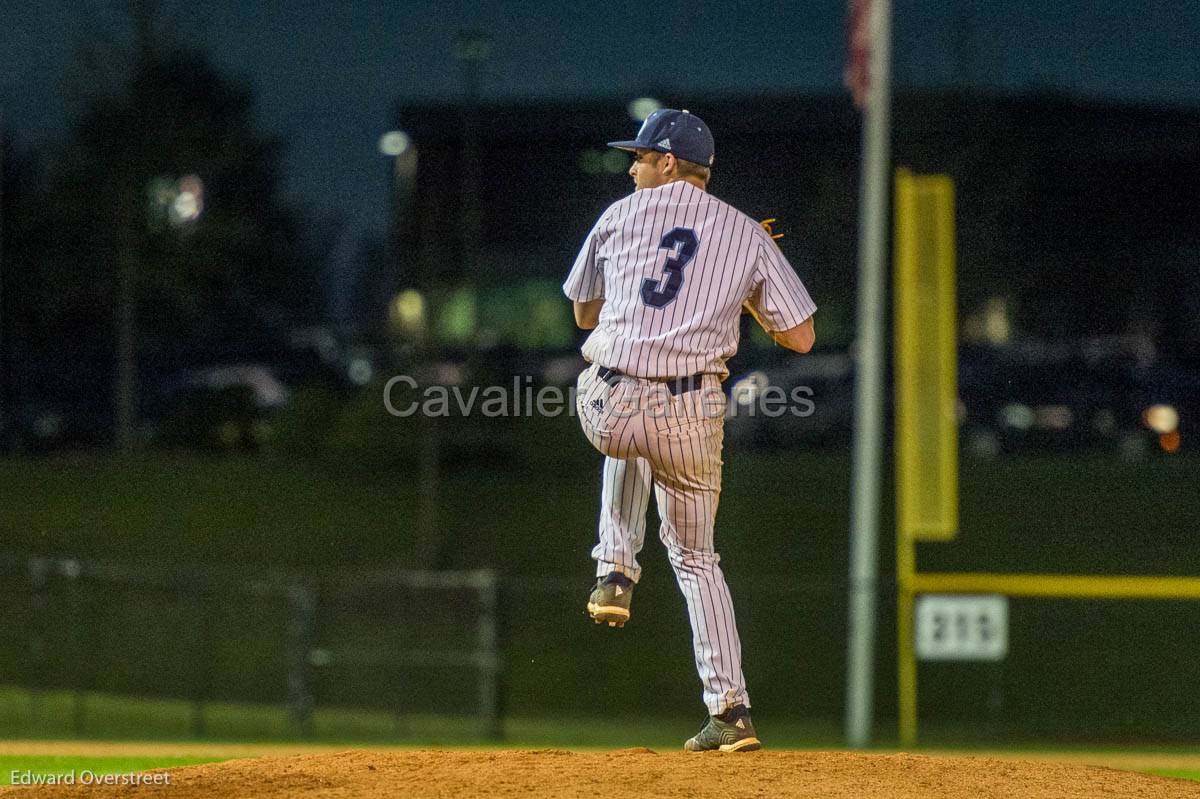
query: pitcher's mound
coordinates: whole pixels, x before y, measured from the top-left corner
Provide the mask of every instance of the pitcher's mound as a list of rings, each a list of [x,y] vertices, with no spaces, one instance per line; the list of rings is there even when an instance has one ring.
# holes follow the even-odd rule
[[[1085,765],[897,754],[778,752],[689,754],[681,752],[657,753],[644,748],[602,753],[578,753],[559,750],[521,751],[473,751],[351,752],[240,760],[170,769],[170,786],[84,787],[80,785],[6,789],[0,794],[24,797],[136,796],[169,799],[228,797],[463,797],[587,797],[822,797],[951,799],[1073,797],[1091,799],[1095,797],[1200,798],[1200,784]]]

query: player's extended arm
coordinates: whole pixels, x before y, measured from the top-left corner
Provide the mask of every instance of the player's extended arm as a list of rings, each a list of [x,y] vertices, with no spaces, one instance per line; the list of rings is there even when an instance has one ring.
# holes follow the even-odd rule
[[[584,330],[590,330],[596,328],[598,324],[601,308],[604,302],[604,298],[600,298],[588,301],[573,301],[573,307],[575,319],[577,326]]]
[[[768,327],[750,302],[746,302],[743,307],[751,314],[763,329],[780,345],[797,352],[806,353],[810,351],[815,341],[815,331],[812,316],[799,325],[783,331],[774,331]],[[759,224],[771,238],[777,240],[783,237],[784,233],[774,234],[772,226],[776,221],[776,217],[762,220]]]
[[[751,303],[747,302],[743,306],[755,319],[759,324],[778,344],[796,352],[805,353],[810,351],[815,342],[815,329],[812,315],[800,324],[784,331],[772,331],[764,322]]]

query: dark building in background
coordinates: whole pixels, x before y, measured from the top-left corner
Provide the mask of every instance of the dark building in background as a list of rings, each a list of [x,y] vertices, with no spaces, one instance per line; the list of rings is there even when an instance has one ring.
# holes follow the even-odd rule
[[[962,306],[968,310],[992,294],[1009,298],[1021,329],[1035,338],[1121,333],[1148,336],[1165,352],[1200,358],[1200,214],[1195,213],[1195,187],[1200,184],[1200,111],[1103,105],[1061,97],[1001,97],[909,95],[897,100],[894,160],[918,170],[949,173],[956,179],[960,291]]]
[[[1194,212],[1194,187],[1200,184],[1200,111],[1104,106],[1067,98],[944,94],[899,95],[895,104],[894,162],[921,171],[950,173],[956,180],[961,305],[964,316],[995,296],[1007,299],[1019,333],[1036,338],[1105,334],[1146,334],[1167,351],[1200,356],[1200,216]],[[484,286],[536,279],[561,279],[600,210],[631,190],[627,155],[607,149],[604,142],[629,136],[637,127],[621,100],[483,105],[478,111],[481,163],[478,204],[482,214],[480,253],[472,276],[462,263],[463,111],[456,105],[399,105],[392,123],[410,135],[419,159],[412,185],[396,185],[406,200],[395,203],[394,245],[397,286],[475,283]],[[854,292],[859,120],[846,97],[781,96],[708,99],[665,96],[662,103],[699,113],[714,131],[717,152],[710,191],[756,218],[775,217],[786,236],[781,244],[818,299],[825,332],[844,339],[850,335]]]
[[[483,106],[479,112],[482,161],[479,204],[482,211],[482,250],[478,280],[483,284],[541,277],[562,280],[586,233],[602,209],[632,190],[628,154],[605,147],[607,141],[631,137],[639,125],[619,100]],[[828,186],[816,190],[811,182],[835,175],[851,208],[853,188],[842,176],[854,174],[858,124],[850,106],[825,98],[748,98],[695,102],[665,96],[663,104],[686,107],[704,118],[715,131],[717,150],[711,191],[754,217],[780,217],[781,227],[794,235],[784,246],[802,243],[818,198],[828,193]],[[392,123],[412,137],[420,163],[407,212],[398,222],[396,240],[403,283],[417,285],[433,280],[466,280],[460,260],[463,232],[456,222],[462,204],[460,162],[463,137],[461,110],[457,106],[401,105]],[[842,220],[843,234],[853,237],[854,219]]]

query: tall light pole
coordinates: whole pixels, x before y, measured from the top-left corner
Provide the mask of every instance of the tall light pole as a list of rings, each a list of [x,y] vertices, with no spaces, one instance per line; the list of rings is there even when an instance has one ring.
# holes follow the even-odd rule
[[[401,228],[415,188],[415,180],[418,164],[418,156],[417,149],[412,139],[405,131],[391,130],[381,136],[378,143],[378,151],[391,159],[392,168],[388,230],[397,268],[400,266],[399,239],[402,233]]]
[[[137,357],[136,334],[138,259],[138,242],[146,219],[146,207],[137,167],[126,158],[132,186],[125,189],[118,201],[118,232],[116,298],[114,321],[116,332],[116,378],[114,387],[115,417],[115,443],[119,452],[126,454],[132,451],[137,420]],[[131,5],[134,27],[137,70],[145,69],[155,59],[157,46],[155,28],[158,10],[158,0],[136,0]]]
[[[3,105],[0,103],[0,432],[4,432],[9,411],[7,404],[10,397],[9,375],[7,350],[9,343],[5,333],[4,325],[7,318],[4,312],[4,253],[5,233],[7,229],[4,199],[5,159],[7,144],[7,135]]]
[[[468,282],[477,288],[480,275],[479,254],[481,247],[481,223],[479,192],[480,186],[480,163],[478,133],[478,109],[482,63],[490,56],[491,40],[487,34],[477,31],[463,31],[457,36],[454,52],[463,69],[463,141],[461,157],[461,192],[460,223],[462,234],[462,261]]]
[[[418,464],[414,559],[420,567],[435,569],[439,567],[442,556],[442,536],[439,523],[440,496],[441,433],[436,417],[420,412],[417,419],[418,437],[417,456]],[[394,130],[383,134],[379,141],[379,151],[392,159],[390,239],[397,269],[397,283],[403,285],[401,262],[401,229],[415,186],[418,161],[417,149],[410,136],[402,131]],[[436,331],[432,330],[423,294],[413,288],[408,288],[395,296],[389,304],[389,314],[395,336],[407,335],[413,342],[418,373],[422,380],[432,382],[436,355]]]
[[[114,400],[116,413],[115,442],[118,451],[125,455],[132,451],[136,418],[136,351],[135,336],[136,296],[135,282],[137,270],[137,234],[139,222],[145,215],[137,213],[142,207],[141,196],[136,189],[127,187],[118,203],[118,234],[116,304],[114,319],[116,331],[116,375]]]
[[[7,404],[9,393],[7,348],[8,344],[7,338],[4,334],[4,324],[7,317],[4,313],[4,243],[6,228],[6,220],[4,200],[5,156],[7,141],[7,134],[5,126],[5,117],[2,104],[0,104],[0,433],[6,428]]]
[[[858,363],[856,368],[851,511],[847,672],[845,729],[848,746],[859,748],[870,744],[873,721],[873,681],[878,583],[878,545],[883,452],[884,366],[886,326],[887,230],[890,171],[891,98],[890,63],[891,37],[891,0],[859,0],[870,11],[866,21],[870,47],[864,115],[858,247],[857,328]]]

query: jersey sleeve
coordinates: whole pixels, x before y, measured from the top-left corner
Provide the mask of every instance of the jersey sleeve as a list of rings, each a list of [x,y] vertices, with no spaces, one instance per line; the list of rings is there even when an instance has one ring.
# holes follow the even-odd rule
[[[564,294],[572,300],[580,302],[590,301],[604,297],[603,275],[601,261],[598,255],[601,231],[607,215],[605,213],[597,222],[587,236],[563,286]]]
[[[772,239],[761,240],[754,285],[747,300],[765,327],[772,332],[784,331],[799,325],[815,313],[816,306],[799,277]]]

